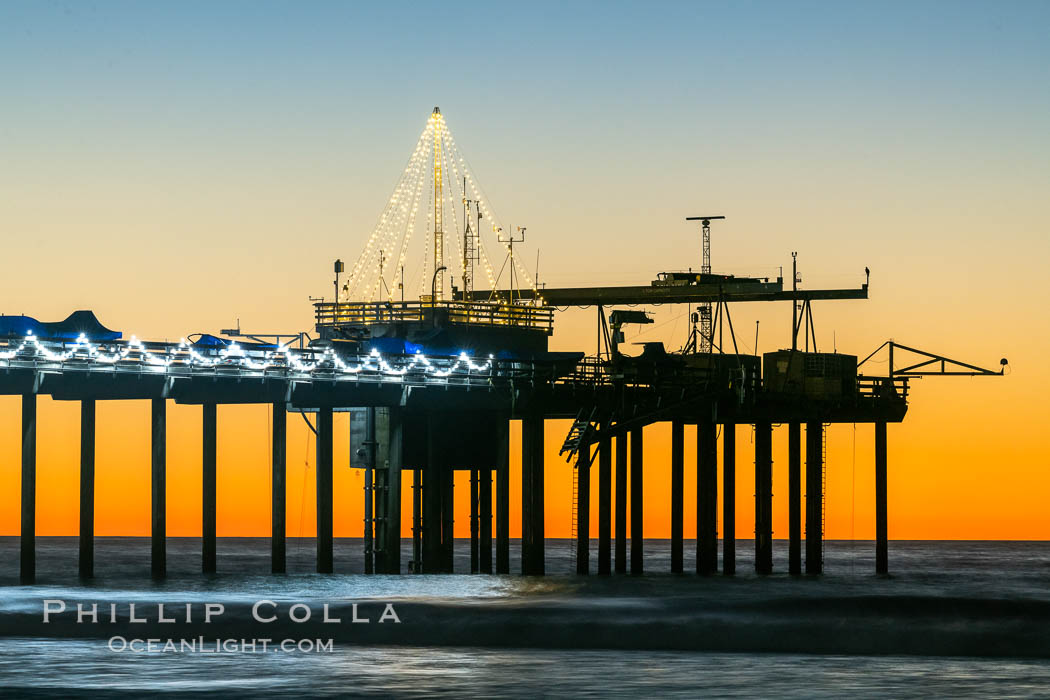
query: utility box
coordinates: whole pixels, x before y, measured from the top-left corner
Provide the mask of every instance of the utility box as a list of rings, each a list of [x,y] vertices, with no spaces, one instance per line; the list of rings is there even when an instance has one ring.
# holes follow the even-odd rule
[[[763,389],[769,393],[798,394],[820,399],[831,399],[855,395],[857,390],[857,356],[834,353],[809,353],[787,349],[763,354]]]

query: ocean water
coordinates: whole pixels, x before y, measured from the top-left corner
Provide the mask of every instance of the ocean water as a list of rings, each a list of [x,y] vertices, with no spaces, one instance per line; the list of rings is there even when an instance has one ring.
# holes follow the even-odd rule
[[[38,578],[30,587],[18,584],[18,538],[0,538],[0,697],[138,697],[169,694],[234,697],[376,696],[653,697],[934,697],[1050,697],[1050,542],[890,542],[891,576],[875,577],[872,542],[827,542],[825,576],[788,577],[785,542],[775,542],[775,574],[755,576],[751,541],[738,542],[737,577],[670,575],[669,541],[646,540],[645,576],[573,576],[569,540],[547,540],[547,576],[431,575],[363,576],[360,540],[336,540],[334,575],[313,574],[313,539],[288,540],[288,575],[270,576],[268,539],[219,539],[218,575],[201,575],[199,539],[169,538],[167,578],[150,579],[148,538],[97,538],[95,579],[85,583],[76,576],[76,538],[38,538]],[[456,571],[469,570],[469,543],[456,544]],[[66,609],[43,622],[44,600],[64,602]],[[97,605],[99,622],[77,619],[77,603],[86,611]],[[695,543],[686,542],[686,567],[695,566]],[[518,542],[512,542],[512,571],[520,571]],[[206,604],[224,606],[205,623]],[[397,619],[379,621],[388,605]],[[411,558],[407,539],[402,560]]]

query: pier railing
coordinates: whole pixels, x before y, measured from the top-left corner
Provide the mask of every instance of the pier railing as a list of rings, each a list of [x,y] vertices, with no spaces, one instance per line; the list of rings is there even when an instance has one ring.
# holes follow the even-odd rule
[[[497,302],[435,301],[401,301],[397,302],[315,302],[315,320],[318,328],[352,325],[368,326],[389,323],[411,322],[419,323],[441,319],[449,323],[467,325],[507,326],[541,331],[549,335],[553,332],[553,308],[529,304]]]

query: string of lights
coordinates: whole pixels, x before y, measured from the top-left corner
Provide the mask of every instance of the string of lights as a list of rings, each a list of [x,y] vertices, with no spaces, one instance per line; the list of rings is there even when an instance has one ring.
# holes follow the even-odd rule
[[[389,359],[375,349],[349,362],[329,348],[319,351],[297,351],[284,346],[264,350],[248,349],[236,343],[216,350],[203,352],[183,338],[179,343],[165,346],[162,351],[151,349],[134,336],[125,344],[95,345],[82,334],[72,344],[42,341],[30,332],[17,347],[0,351],[0,365],[12,366],[12,363],[41,360],[58,363],[87,362],[108,365],[131,363],[163,370],[170,367],[235,368],[256,371],[284,369],[306,374],[321,372],[346,375],[376,374],[403,377],[410,374],[420,374],[426,377],[446,378],[458,375],[489,377],[494,369],[493,356],[479,364],[464,351],[455,357],[429,357],[420,352]]]

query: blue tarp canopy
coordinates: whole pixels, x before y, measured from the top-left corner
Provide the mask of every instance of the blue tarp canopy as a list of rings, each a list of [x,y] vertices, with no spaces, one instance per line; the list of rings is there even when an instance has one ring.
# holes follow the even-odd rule
[[[75,340],[82,334],[90,340],[97,341],[119,340],[123,333],[105,328],[91,310],[78,310],[69,315],[65,320],[58,322],[42,322],[24,315],[16,316],[0,315],[0,337],[24,337],[30,333],[43,339],[60,340]]]

